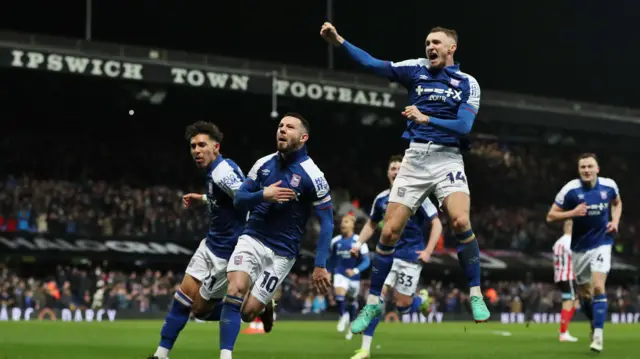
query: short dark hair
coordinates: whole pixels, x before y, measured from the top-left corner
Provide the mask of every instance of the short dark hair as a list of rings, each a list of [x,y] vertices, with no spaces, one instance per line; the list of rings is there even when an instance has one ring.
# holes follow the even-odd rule
[[[293,117],[299,119],[302,125],[305,129],[308,135],[310,131],[310,128],[309,123],[301,114],[294,112],[288,112],[282,117]]]
[[[388,164],[389,165],[395,162],[402,162],[403,160],[403,155],[394,155],[390,157]]]
[[[214,124],[210,122],[202,121],[198,121],[186,127],[185,133],[185,137],[188,142],[194,137],[200,134],[205,134],[209,136],[213,140],[219,143],[221,143],[223,139],[223,134],[218,127]]]
[[[579,161],[583,159],[589,158],[593,158],[597,163],[598,161],[598,159],[595,153],[587,152],[582,154],[581,154],[578,159],[578,161]]]
[[[458,41],[458,35],[456,30],[446,28],[438,26],[433,28],[429,31],[431,32],[429,33],[442,32],[445,34],[449,37],[455,40],[456,44]]]

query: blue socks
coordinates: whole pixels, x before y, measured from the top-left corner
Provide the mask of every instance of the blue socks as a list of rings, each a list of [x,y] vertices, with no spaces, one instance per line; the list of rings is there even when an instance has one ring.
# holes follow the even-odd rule
[[[345,296],[336,296],[335,298],[338,308],[340,318],[341,317],[346,313],[345,298]]]
[[[179,290],[174,295],[174,300],[171,308],[165,319],[161,332],[161,340],[159,346],[168,350],[172,349],[174,344],[177,339],[180,332],[185,326],[189,319],[190,311],[191,313],[192,300]]]
[[[587,317],[588,318],[591,325],[591,326],[592,331],[594,327],[593,324],[593,318],[594,320],[593,311],[593,302],[590,298],[586,299],[582,298],[581,301],[581,310]]]
[[[243,298],[232,296],[227,294],[223,301],[220,323],[220,334],[219,332],[220,349],[232,351],[234,347],[237,337],[240,331],[241,323],[241,307],[243,303]]]
[[[221,314],[223,306],[222,299],[213,299],[215,302],[216,300],[215,305],[212,311],[207,315],[203,318],[198,318],[198,319],[206,321],[219,321],[221,317]]]
[[[372,320],[369,325],[364,332],[363,335],[372,337],[379,322],[380,318],[377,317]]]
[[[593,328],[597,329],[601,329],[604,327],[604,323],[606,319],[607,313],[607,309],[608,305],[607,302],[607,298],[605,294],[597,295],[593,298],[592,312],[593,320]]]
[[[393,262],[393,254],[396,246],[391,246],[378,243],[372,266],[372,269],[370,283],[370,295],[380,296],[385,280],[391,269]]]
[[[358,303],[354,298],[353,300],[350,304],[348,309],[350,318],[350,321],[356,320],[355,319],[358,313],[359,305],[358,307]]]
[[[479,287],[480,285],[481,272],[480,267],[480,252],[477,240],[475,240],[475,235],[471,229],[465,232],[455,234],[459,242],[457,248],[459,263],[464,273],[467,278],[469,287]]]
[[[420,296],[416,295],[413,296],[413,301],[411,305],[411,309],[410,312],[412,313],[416,313],[420,311],[420,307],[422,304],[422,299]]]

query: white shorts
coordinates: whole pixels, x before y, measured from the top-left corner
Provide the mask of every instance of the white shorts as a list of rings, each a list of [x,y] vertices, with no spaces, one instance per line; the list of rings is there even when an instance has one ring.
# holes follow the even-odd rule
[[[334,289],[339,288],[344,288],[347,292],[347,296],[351,298],[356,298],[359,292],[360,286],[360,280],[353,280],[341,274],[335,274],[333,277],[333,283]]]
[[[206,240],[204,238],[193,255],[186,269],[185,273],[201,282],[200,294],[203,299],[208,300],[215,298],[223,298],[226,292],[228,283],[226,271],[228,260],[218,257],[210,251],[206,244]]]
[[[391,270],[385,280],[384,284],[393,288],[402,295],[413,296],[416,292],[421,274],[422,264],[409,262],[401,259],[394,259]]]
[[[463,157],[458,148],[439,145],[431,143],[426,144],[418,143],[411,143],[404,156],[398,175],[394,181],[388,202],[400,203],[407,206],[415,213],[425,199],[433,192],[436,196],[441,206],[445,198],[456,192],[470,193],[464,168]]]
[[[591,282],[592,278],[592,273],[596,272],[608,274],[611,267],[611,257],[612,245],[603,245],[584,252],[573,251],[573,259],[574,271],[576,276],[576,280],[579,285]]]
[[[271,249],[267,247],[261,242],[247,235],[241,235],[229,262],[227,269],[228,273],[236,271],[247,273],[250,277],[253,287],[250,293],[260,302],[265,305],[272,300],[276,290],[281,284],[288,274],[295,263],[295,258],[289,258],[277,255]]]

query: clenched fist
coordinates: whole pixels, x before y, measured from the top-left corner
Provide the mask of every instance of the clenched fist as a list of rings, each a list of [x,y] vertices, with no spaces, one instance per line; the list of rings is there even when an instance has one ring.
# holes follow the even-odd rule
[[[411,105],[413,106],[409,106],[405,107],[405,110],[401,112],[402,115],[415,122],[421,124],[425,124],[429,123],[429,116],[422,114],[419,109],[415,106]]]
[[[330,44],[337,46],[341,45],[345,40],[337,32],[336,28],[329,22],[325,22],[321,28],[320,35]]]
[[[183,196],[183,206],[186,210],[186,208],[190,208],[196,203],[204,203],[204,198],[202,194],[194,193],[188,193]]]

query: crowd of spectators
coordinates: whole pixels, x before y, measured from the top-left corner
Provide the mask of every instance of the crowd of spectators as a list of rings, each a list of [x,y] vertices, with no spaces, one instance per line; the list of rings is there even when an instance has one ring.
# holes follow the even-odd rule
[[[61,76],[32,72],[3,71],[0,95],[4,105],[0,110],[5,135],[0,138],[0,169],[0,229],[7,231],[25,231],[64,234],[119,236],[153,236],[189,240],[202,238],[207,224],[205,209],[182,210],[180,197],[185,193],[203,190],[203,178],[193,165],[183,133],[185,126],[197,120],[212,120],[226,134],[221,146],[222,153],[233,158],[246,173],[257,159],[274,151],[276,122],[265,117],[271,109],[271,99],[262,96],[221,91],[212,96],[209,92],[175,88],[160,105],[151,105],[132,96],[132,90],[114,81],[98,82],[91,78]],[[465,166],[472,194],[471,218],[474,230],[483,248],[503,248],[523,251],[548,249],[560,233],[560,227],[546,225],[544,216],[559,189],[577,174],[576,158],[581,151],[597,149],[603,176],[616,179],[624,199],[640,198],[640,187],[634,180],[638,175],[636,153],[622,151],[609,144],[617,139],[600,134],[574,134],[573,140],[552,145],[540,140],[522,141],[509,137],[509,133],[543,133],[548,129],[516,127],[508,130],[482,118],[482,112],[474,125],[474,135],[494,140],[473,139],[471,151],[465,155]],[[279,104],[279,111],[295,110],[304,114],[311,121],[309,152],[324,173],[331,187],[337,213],[344,214],[346,208],[360,207],[360,217],[364,217],[376,195],[387,187],[386,170],[387,158],[406,149],[406,142],[399,138],[405,124],[394,111],[369,111],[356,106],[330,106],[321,102],[285,102]],[[624,211],[616,250],[628,254],[640,254],[640,210],[635,200],[624,201]],[[314,243],[316,226],[310,221],[307,239]],[[35,122],[36,118],[52,118],[56,120]],[[135,107],[135,116],[127,114]]]
[[[184,187],[158,184],[145,186],[133,185],[121,180],[58,179],[17,173],[0,179],[0,229],[7,231],[26,231],[42,233],[114,236],[152,236],[176,239],[200,239],[207,226],[207,214],[205,208],[184,210],[181,206],[181,196],[189,190],[202,191],[195,182]],[[567,180],[575,176],[575,151],[559,156],[553,150],[532,146],[508,146],[495,142],[478,141],[466,157],[467,170],[473,195],[472,224],[482,248],[530,251],[550,248],[559,235],[559,226],[550,226],[543,219],[557,192]],[[630,255],[640,253],[640,238],[635,231],[640,225],[637,206],[633,201],[625,202],[624,215],[616,248],[618,252]],[[626,198],[638,197],[640,187],[633,183],[634,176],[630,174],[627,158],[619,156],[602,156],[603,174],[616,178],[622,195]],[[369,193],[362,186],[348,188],[333,187],[334,199],[338,212],[343,205],[353,207],[354,200],[361,207],[363,217],[368,211],[368,207],[379,190],[384,189],[384,185]],[[365,181],[376,173],[384,173],[386,162],[380,160],[376,167],[362,168],[360,181]],[[346,169],[334,166],[327,171],[327,179],[339,178]],[[313,244],[315,232],[313,220],[309,225],[308,241]]]
[[[12,271],[10,267],[0,263],[0,306],[6,308],[31,308],[38,310],[45,308],[60,309],[129,309],[142,312],[163,313],[168,310],[173,295],[182,279],[181,273],[148,269],[138,272],[132,271],[104,270],[99,267],[79,267],[59,266],[53,275],[38,277],[28,277]],[[487,282],[483,286],[485,298],[493,312],[503,313],[508,312],[521,313],[528,309],[546,313],[557,312],[560,308],[561,294],[553,284],[533,282],[529,284],[518,281]],[[333,295],[326,296],[313,294],[310,275],[290,273],[275,296],[279,312],[311,314],[337,311]],[[445,313],[467,313],[469,306],[469,298],[465,291],[458,288],[453,284],[444,284],[440,281],[433,280],[421,284],[418,290],[427,288],[432,298],[432,310]],[[640,287],[633,285],[628,287],[614,286],[609,289],[609,311],[619,313],[635,313],[640,311]],[[363,301],[370,285],[368,280],[362,280],[359,300]],[[537,308],[527,308],[528,298],[534,294],[540,299],[535,301]],[[394,310],[392,304],[387,310]]]

